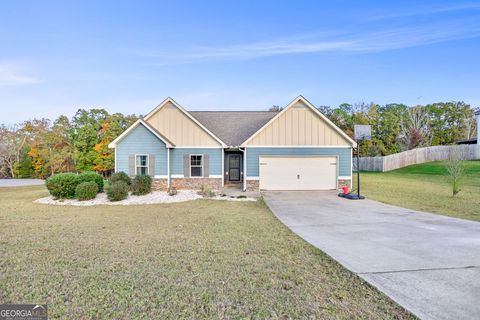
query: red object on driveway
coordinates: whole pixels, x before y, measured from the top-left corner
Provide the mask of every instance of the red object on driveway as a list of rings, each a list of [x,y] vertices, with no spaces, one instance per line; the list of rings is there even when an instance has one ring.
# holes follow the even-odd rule
[[[343,194],[345,195],[349,194],[349,187],[347,186],[342,186]]]

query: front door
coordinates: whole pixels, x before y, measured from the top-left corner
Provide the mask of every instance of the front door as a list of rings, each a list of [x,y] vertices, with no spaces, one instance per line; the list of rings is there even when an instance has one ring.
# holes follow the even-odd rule
[[[228,156],[228,171],[229,181],[240,181],[240,158],[241,158],[239,154],[232,154]]]

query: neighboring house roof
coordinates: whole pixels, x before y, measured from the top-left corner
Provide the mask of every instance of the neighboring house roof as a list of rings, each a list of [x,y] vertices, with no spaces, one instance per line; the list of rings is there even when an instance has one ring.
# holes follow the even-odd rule
[[[116,144],[120,141],[134,129],[139,125],[142,125],[151,132],[158,138],[163,141],[166,145],[168,147],[174,147],[174,144],[154,128],[147,123],[141,119],[139,119],[107,146],[110,148],[115,148]]]
[[[226,145],[234,147],[240,146],[243,142],[256,132],[280,112],[266,111],[189,111],[190,114],[212,132],[216,136],[220,138]]]

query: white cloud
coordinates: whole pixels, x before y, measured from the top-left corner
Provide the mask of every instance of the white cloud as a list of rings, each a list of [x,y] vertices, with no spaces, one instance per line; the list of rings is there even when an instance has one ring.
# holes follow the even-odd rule
[[[182,51],[176,52],[144,53],[140,55],[152,59],[152,65],[163,65],[173,63],[189,63],[208,60],[243,60],[259,58],[270,56],[289,55],[307,53],[336,52],[374,52],[421,46],[426,45],[463,39],[480,37],[480,21],[476,19],[465,19],[456,21],[444,21],[434,24],[412,25],[375,31],[354,32],[339,34],[338,31],[329,36],[324,33],[319,36],[310,36],[300,35],[286,39],[282,39],[248,43],[219,47],[202,47],[186,48]]]
[[[462,4],[450,6],[441,6],[425,8],[415,8],[415,10],[401,10],[396,12],[385,14],[379,15],[375,15],[371,16],[366,19],[368,21],[381,20],[390,19],[405,18],[426,15],[431,15],[447,13],[459,11],[467,11],[476,10],[480,9],[480,3],[465,3],[467,4]]]
[[[25,85],[38,83],[39,79],[29,76],[22,74],[18,71],[18,68],[12,65],[8,64],[0,64],[0,86],[19,85]]]

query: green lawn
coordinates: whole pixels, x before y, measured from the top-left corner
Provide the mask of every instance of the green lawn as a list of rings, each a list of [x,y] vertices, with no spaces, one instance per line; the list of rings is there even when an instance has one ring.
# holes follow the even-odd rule
[[[404,319],[412,316],[374,288],[292,233],[277,220],[262,202],[231,202],[208,200],[162,205],[128,206],[67,207],[33,204],[31,200],[47,195],[43,187],[19,187],[15,188],[0,188],[0,302],[5,303],[48,303],[50,318],[83,319],[114,318],[121,319],[144,318],[148,319],[185,318],[283,318]]]
[[[407,167],[384,173],[361,172],[361,190],[363,194],[372,199],[391,204],[418,210],[425,211],[462,218],[471,220],[480,221],[480,161],[466,161],[462,190],[457,196],[453,197],[446,167],[445,162],[435,162]]]

